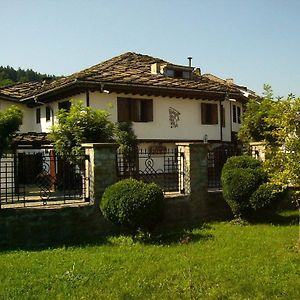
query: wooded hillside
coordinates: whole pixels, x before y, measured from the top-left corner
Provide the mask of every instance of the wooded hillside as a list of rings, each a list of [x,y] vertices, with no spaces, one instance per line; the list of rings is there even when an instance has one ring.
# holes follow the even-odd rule
[[[19,82],[23,82],[40,81],[46,78],[56,78],[56,76],[52,75],[43,74],[36,72],[31,69],[24,70],[20,68],[16,70],[13,68],[9,66],[6,67],[0,66],[0,87],[2,86],[11,85]]]

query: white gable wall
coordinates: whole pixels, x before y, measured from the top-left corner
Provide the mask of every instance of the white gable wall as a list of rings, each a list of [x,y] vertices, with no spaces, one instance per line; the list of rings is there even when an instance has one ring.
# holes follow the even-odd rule
[[[9,107],[13,105],[19,107],[23,112],[23,121],[21,126],[19,132],[30,132],[34,131],[32,119],[32,113],[33,115],[32,109],[23,104],[17,103],[11,101],[1,100],[0,98],[0,109],[1,111],[5,110]]]
[[[176,140],[180,141],[189,140],[203,140],[205,135],[211,140],[215,140],[219,141],[221,137],[219,124],[213,125],[203,125],[201,122],[201,102],[218,104],[219,115],[218,119],[220,124],[220,105],[219,101],[203,100],[197,100],[177,98],[141,96],[136,95],[109,93],[89,92],[89,98],[90,106],[99,109],[107,110],[110,114],[112,121],[117,121],[117,97],[153,99],[153,122],[134,122],[133,127],[138,139],[149,140]],[[86,93],[82,93],[68,98],[62,99],[40,106],[41,112],[41,120],[40,124],[36,124],[36,108],[29,108],[23,105],[20,105],[24,112],[23,124],[21,128],[21,132],[49,132],[52,125],[57,120],[52,118],[52,111],[56,116],[58,109],[58,103],[66,100],[81,101],[86,105]],[[232,122],[232,111],[230,114],[230,109],[232,109],[232,105],[228,100],[222,103],[225,109],[225,127],[222,128],[223,141],[231,142],[231,130],[237,132],[241,125]],[[178,123],[178,127],[171,128],[169,118],[169,109],[170,107],[176,110],[180,113]],[[49,121],[46,121],[46,106],[49,106],[51,111],[51,117]],[[12,102],[5,103],[1,100],[1,109],[6,107],[12,104]],[[242,107],[240,103],[234,101],[234,105]]]

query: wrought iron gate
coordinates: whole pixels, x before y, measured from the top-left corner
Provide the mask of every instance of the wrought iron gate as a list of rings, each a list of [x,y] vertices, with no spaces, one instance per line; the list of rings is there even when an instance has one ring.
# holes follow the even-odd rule
[[[221,188],[221,177],[222,169],[225,163],[229,157],[240,155],[240,149],[233,145],[223,145],[218,147],[217,147],[212,150],[208,151],[208,155],[207,159],[208,163],[208,187],[211,188]]]
[[[14,153],[9,153],[4,155],[0,160],[0,208],[16,206],[32,206],[73,203],[89,201],[89,164],[88,157],[78,165],[71,164],[67,161],[56,155],[53,149],[31,149],[29,150],[19,149]]]
[[[185,170],[185,158],[184,153],[179,152],[177,149],[163,149],[163,151],[155,151],[147,149],[139,149],[138,153],[134,156],[129,157],[119,151],[117,155],[118,176],[121,179],[132,177],[147,182],[153,182],[159,185],[164,192],[176,192],[185,193],[185,189],[187,177]]]

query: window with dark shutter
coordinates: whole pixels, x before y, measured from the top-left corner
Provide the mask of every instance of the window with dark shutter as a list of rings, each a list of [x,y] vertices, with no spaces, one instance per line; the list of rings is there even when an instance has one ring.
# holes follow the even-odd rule
[[[38,108],[36,110],[36,122],[38,125],[41,121],[41,110],[42,109]]]
[[[61,109],[67,110],[65,111],[70,111],[71,103],[70,101],[62,101],[64,102],[60,102],[58,103],[58,107],[59,111]]]
[[[132,121],[133,122],[152,122],[153,120],[153,103],[152,99],[148,99],[126,98],[121,98],[120,96],[117,100],[118,122]]]
[[[201,103],[201,118],[202,124],[211,125],[218,124],[218,105],[216,104]]]
[[[130,120],[129,111],[129,102],[127,98],[118,98],[117,101],[118,120],[118,122],[125,122]]]
[[[46,109],[46,121],[50,121],[51,116],[51,112],[50,107],[47,106]]]
[[[221,106],[221,110],[222,118],[222,127],[225,127],[226,122],[225,121],[225,108],[222,104]]]
[[[241,108],[239,107],[237,107],[237,123],[240,124],[241,124]]]
[[[141,103],[141,115],[140,121],[143,122],[152,122],[153,120],[153,101],[151,100],[142,100]]]
[[[233,122],[236,123],[237,121],[237,116],[236,113],[237,115],[236,109],[236,105],[233,105]]]

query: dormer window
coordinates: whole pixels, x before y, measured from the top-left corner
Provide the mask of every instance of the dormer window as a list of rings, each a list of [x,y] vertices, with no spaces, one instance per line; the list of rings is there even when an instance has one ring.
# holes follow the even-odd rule
[[[159,74],[163,75],[167,77],[196,80],[201,74],[201,72],[199,68],[195,68],[187,66],[174,65],[170,64],[165,64],[155,63],[151,65],[151,73],[154,74]]]
[[[164,75],[168,77],[178,78],[189,79],[191,78],[191,71],[188,71],[176,69],[170,69],[168,68],[164,70]]]

